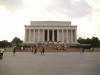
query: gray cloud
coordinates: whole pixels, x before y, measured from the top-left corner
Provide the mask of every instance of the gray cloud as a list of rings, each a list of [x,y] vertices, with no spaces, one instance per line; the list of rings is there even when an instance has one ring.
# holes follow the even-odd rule
[[[11,11],[14,11],[21,8],[22,6],[22,0],[0,0],[0,5],[4,6],[6,8]]]
[[[74,18],[75,16],[75,18],[78,17],[82,17],[87,15],[91,13],[92,9],[92,8],[88,3],[86,0],[75,1],[73,0],[47,0],[52,2],[46,6],[46,8],[47,9],[43,8],[39,7],[42,9],[46,9],[44,10],[42,11],[49,11],[47,12],[54,14],[52,13],[56,11],[58,13],[64,14],[70,17]],[[2,5],[8,9],[8,10],[12,11],[16,11],[17,9],[21,9],[23,7],[23,3],[22,0],[0,0],[0,5]]]
[[[62,13],[74,18],[75,16],[75,18],[78,17],[82,17],[87,15],[90,14],[93,8],[90,6],[86,0],[75,1],[73,0],[58,0],[60,1],[56,0],[52,0],[53,4],[52,2],[50,6],[48,9],[50,11],[55,11],[59,13]]]

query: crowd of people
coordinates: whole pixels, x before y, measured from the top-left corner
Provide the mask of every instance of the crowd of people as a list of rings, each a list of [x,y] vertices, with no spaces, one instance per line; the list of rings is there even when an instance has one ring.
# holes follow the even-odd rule
[[[37,46],[32,47],[34,46],[30,47],[31,52],[35,54],[37,54],[37,52],[40,52],[42,54],[40,55],[44,55],[45,49],[46,48],[42,47],[41,46],[40,51]],[[15,56],[15,54],[17,51],[17,47],[15,46],[14,45],[13,49],[12,53],[13,51],[13,56]],[[21,47],[21,50],[24,51],[23,49],[25,48]]]
[[[40,48],[36,46],[32,47],[30,49],[32,53],[37,54],[37,52],[40,52],[41,55],[44,55],[45,51],[46,51],[44,46],[41,46]],[[3,54],[5,50],[4,48],[0,48],[0,59],[4,58],[3,57]],[[15,46],[14,45],[13,49],[12,53],[13,51],[13,55],[14,57],[17,51],[17,47]],[[85,52],[85,48],[80,48],[80,53],[84,53]],[[94,52],[94,48],[91,47],[90,50],[92,52]],[[21,47],[21,51],[22,50],[25,48]]]

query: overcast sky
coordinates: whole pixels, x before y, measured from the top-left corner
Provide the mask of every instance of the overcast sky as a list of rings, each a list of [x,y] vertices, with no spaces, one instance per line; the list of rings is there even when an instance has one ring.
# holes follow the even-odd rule
[[[0,40],[6,40],[10,41],[16,36],[23,40],[24,40],[24,26],[25,24],[29,24],[31,20],[42,20],[65,21],[72,21],[72,24],[78,26],[77,31],[77,32],[78,37],[82,37],[85,38],[89,37],[90,38],[94,36],[100,38],[100,5],[100,0],[0,0]]]

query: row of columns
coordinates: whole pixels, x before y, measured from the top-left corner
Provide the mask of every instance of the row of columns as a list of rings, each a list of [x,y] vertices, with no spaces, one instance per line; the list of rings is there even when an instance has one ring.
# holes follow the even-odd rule
[[[46,42],[45,39],[45,34],[46,36],[45,31],[44,29],[26,29],[25,32],[25,42],[35,43],[36,42]],[[61,29],[63,30],[59,29],[55,29],[57,30],[57,41],[55,42],[59,42],[59,41],[68,43],[72,43],[77,41],[76,32],[76,30],[65,30]],[[54,35],[54,29],[52,29],[52,40],[53,42],[55,38]],[[49,38],[49,28],[47,31],[47,41],[51,40]],[[51,29],[50,28],[50,30],[51,30]],[[37,31],[37,32],[36,33],[36,31]],[[65,32],[64,33],[64,31],[65,31]],[[64,40],[64,38],[65,38],[65,39]]]

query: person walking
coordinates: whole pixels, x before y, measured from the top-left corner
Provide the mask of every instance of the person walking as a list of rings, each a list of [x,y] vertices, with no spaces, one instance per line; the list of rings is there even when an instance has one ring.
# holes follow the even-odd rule
[[[13,56],[15,56],[16,51],[16,47],[14,47],[13,50]]]
[[[84,53],[85,49],[84,51],[84,48],[80,48],[80,53]]]
[[[35,47],[34,54],[38,53],[37,52],[37,47]]]
[[[45,50],[44,47],[43,47],[41,51],[41,55],[44,55]]]

